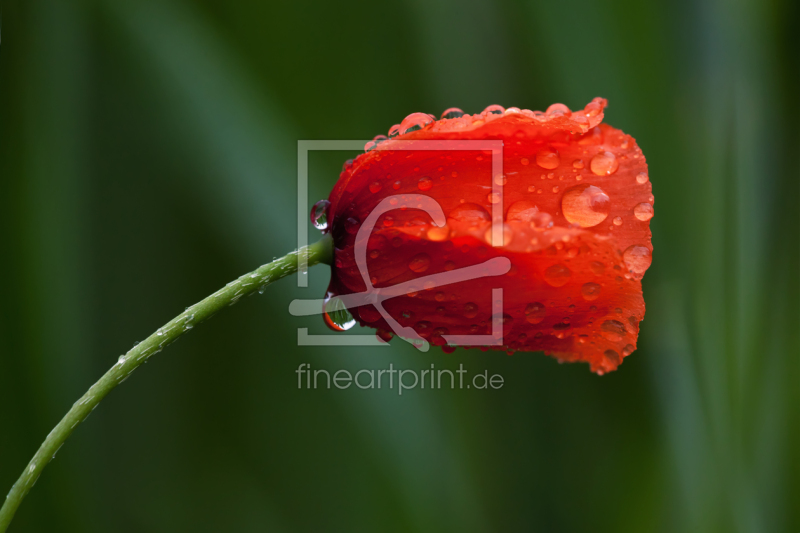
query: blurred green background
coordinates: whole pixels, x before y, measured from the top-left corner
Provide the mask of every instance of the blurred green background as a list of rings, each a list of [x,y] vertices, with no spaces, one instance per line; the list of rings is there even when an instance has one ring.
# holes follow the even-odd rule
[[[654,261],[643,282],[647,307],[639,350],[615,373],[599,378],[584,365],[561,365],[541,354],[417,353],[403,342],[386,349],[296,347],[296,327],[325,332],[320,317],[294,318],[286,310],[293,297],[321,297],[329,279],[327,266],[311,269],[309,290],[288,279],[222,313],[158,356],[110,396],[67,443],[22,505],[11,532],[301,531],[796,532],[800,529],[800,260],[798,1],[788,0],[539,1],[419,0],[408,2],[226,2],[174,0],[98,1],[4,1],[0,71],[0,273],[0,491],[10,487],[47,433],[80,395],[136,341],[236,276],[292,249],[295,244],[297,139],[363,139],[382,134],[412,111],[438,113],[453,105],[475,113],[492,103],[540,110],[557,101],[579,109],[596,95],[610,99],[605,121],[635,136],[648,159],[657,215],[652,221]],[[398,398],[396,392],[297,390],[295,370],[301,362],[324,369],[385,367],[391,362],[401,368],[456,365],[503,374],[507,385],[499,391],[413,391]],[[312,155],[309,203],[327,196],[348,153]]]

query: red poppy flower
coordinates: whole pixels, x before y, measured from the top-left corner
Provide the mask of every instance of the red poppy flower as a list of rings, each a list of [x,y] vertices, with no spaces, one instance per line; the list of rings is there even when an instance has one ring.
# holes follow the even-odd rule
[[[441,120],[417,112],[366,146],[367,152],[347,162],[329,198],[328,218],[335,245],[335,259],[329,296],[364,292],[367,286],[354,254],[359,227],[384,199],[431,197],[446,216],[447,225],[439,226],[431,219],[430,211],[408,206],[382,213],[368,236],[366,261],[370,284],[379,289],[411,282],[409,293],[387,299],[381,304],[393,321],[450,352],[446,339],[450,335],[492,335],[493,318],[502,325],[502,344],[489,347],[512,351],[542,351],[563,361],[585,361],[598,374],[613,370],[634,350],[645,309],[640,280],[651,263],[652,246],[649,226],[654,200],[643,154],[632,137],[602,123],[606,100],[597,97],[581,111],[573,112],[560,103],[543,112],[491,106],[478,115],[466,115],[456,108],[446,110]],[[482,277],[435,287],[412,284],[415,280],[480,264],[497,257],[507,258],[511,265],[505,275]],[[493,174],[491,150],[472,150],[466,142],[461,149],[417,150],[400,147],[401,141],[502,140],[502,173]],[[380,338],[391,339],[391,323],[372,305],[362,305],[353,313],[361,324],[377,328]],[[492,207],[502,202],[501,244],[492,247]],[[493,288],[502,288],[502,315],[493,309]]]

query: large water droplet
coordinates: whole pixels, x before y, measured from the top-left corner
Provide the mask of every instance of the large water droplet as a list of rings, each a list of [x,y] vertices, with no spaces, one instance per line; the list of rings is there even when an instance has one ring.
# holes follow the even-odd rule
[[[597,299],[599,297],[601,290],[601,285],[592,282],[588,282],[583,285],[581,289],[581,294],[585,300],[590,301]]]
[[[638,277],[642,275],[650,267],[652,260],[652,253],[648,248],[640,245],[632,245],[623,252],[623,260],[627,268]]]
[[[539,151],[536,155],[536,161],[537,165],[543,168],[548,169],[554,169],[558,167],[560,163],[560,159],[559,155],[557,151],[550,149]]]
[[[646,183],[647,182],[649,178],[647,174],[643,172],[637,175],[636,178],[637,183],[642,184]]]
[[[651,219],[654,214],[653,206],[648,203],[639,203],[634,209],[634,213],[636,218],[642,221],[647,221]]]
[[[515,221],[532,222],[539,211],[537,206],[533,202],[522,200],[512,204],[508,209],[506,217],[508,221]]]
[[[545,270],[544,278],[547,283],[554,287],[560,287],[566,284],[569,280],[572,272],[565,266],[561,264],[557,264],[549,267]]]
[[[352,315],[338,296],[331,296],[329,292],[324,301],[323,308],[323,317],[326,324],[329,328],[335,331],[345,331],[353,327],[357,323]]]
[[[562,210],[565,217],[570,223],[576,223],[582,227],[592,227],[602,222],[608,215],[610,205],[609,198],[600,188],[592,185],[583,184],[571,188],[566,191],[562,199]]]
[[[599,153],[592,158],[590,166],[593,173],[600,176],[605,176],[613,174],[619,168],[619,163],[616,157],[613,153],[606,151]]]
[[[326,198],[315,203],[312,208],[310,217],[312,223],[315,227],[323,232],[328,229],[328,212],[330,205],[330,203]]]
[[[525,314],[526,321],[532,324],[537,324],[543,321],[546,315],[546,309],[543,304],[538,302],[534,302],[527,305],[524,312]]]
[[[487,210],[478,204],[468,203],[463,203],[454,208],[448,215],[448,218],[452,219],[458,222],[465,222],[477,225],[492,220]]]
[[[421,273],[425,271],[429,268],[431,261],[430,256],[424,253],[421,253],[416,255],[410,260],[409,265],[409,269],[417,273]]]
[[[425,113],[412,113],[403,120],[400,125],[400,130],[401,134],[404,134],[419,130],[435,120],[429,115]]]
[[[451,119],[463,117],[465,113],[461,109],[454,107],[446,109],[441,116],[442,119]]]

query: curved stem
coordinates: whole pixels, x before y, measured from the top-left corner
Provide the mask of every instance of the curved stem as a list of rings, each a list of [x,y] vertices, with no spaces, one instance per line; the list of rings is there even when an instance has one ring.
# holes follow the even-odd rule
[[[0,512],[0,533],[6,531],[19,505],[35,483],[42,471],[77,426],[82,422],[107,394],[126,379],[139,366],[196,325],[212,316],[216,312],[235,303],[243,297],[257,291],[261,292],[266,286],[298,270],[298,257],[306,257],[308,267],[320,263],[330,263],[333,249],[332,240],[329,235],[316,243],[290,253],[238,278],[210,296],[190,307],[119,358],[116,364],[99,379],[72,407],[46,438],[8,494]]]

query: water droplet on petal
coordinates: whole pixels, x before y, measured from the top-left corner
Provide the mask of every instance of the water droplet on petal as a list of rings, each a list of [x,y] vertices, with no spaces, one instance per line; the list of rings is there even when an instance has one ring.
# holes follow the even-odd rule
[[[412,113],[403,120],[400,125],[400,130],[401,134],[404,134],[419,130],[431,123],[434,119],[429,115],[425,113]]]
[[[593,173],[600,176],[605,176],[613,174],[619,168],[619,163],[616,157],[613,153],[606,151],[599,153],[593,157],[590,163],[590,166]]]
[[[427,232],[427,236],[428,240],[436,242],[440,242],[446,240],[449,236],[449,227],[446,225],[441,227],[436,226],[432,226]]]
[[[621,217],[615,217],[613,220],[613,224],[618,226],[622,225],[623,222]]]
[[[388,133],[389,138],[397,137],[400,133],[400,124],[394,124],[390,129]]]
[[[478,305],[472,302],[469,302],[464,305],[463,313],[466,318],[474,318],[478,313]]]
[[[522,165],[526,165],[525,166],[529,165],[529,160],[526,158],[522,158],[520,161]]]
[[[419,190],[424,191],[430,190],[432,187],[433,183],[430,177],[423,177],[419,180],[417,185]]]
[[[648,203],[639,203],[634,209],[634,213],[636,218],[642,221],[647,221],[651,219],[654,214],[653,206]]]
[[[551,149],[539,151],[536,155],[536,161],[537,165],[543,168],[548,169],[554,169],[558,167],[560,163],[560,158],[558,152]]]
[[[383,141],[387,140],[387,136],[381,135],[377,135],[373,140],[366,143],[365,148],[365,152],[369,152],[376,148]]]
[[[602,262],[594,261],[590,263],[590,267],[594,274],[598,275],[602,275],[604,271],[605,267],[605,266]]]
[[[576,223],[582,227],[592,227],[602,222],[608,215],[610,205],[609,198],[599,187],[587,184],[583,184],[571,188],[566,191],[562,199],[562,210],[565,217],[570,223]]]
[[[555,103],[548,107],[545,113],[550,116],[557,116],[568,115],[572,113],[567,106],[563,104],[559,103]]]
[[[488,194],[487,199],[489,203],[494,204],[499,203],[501,200],[501,195],[498,193],[493,192]]]
[[[501,115],[504,114],[505,110],[506,109],[499,105],[490,105],[483,110],[483,114],[497,114]]]
[[[427,337],[430,333],[429,331],[431,327],[431,323],[425,320],[417,322],[414,326],[414,328],[418,334],[423,337]]]
[[[635,349],[633,345],[629,344],[627,344],[624,348],[622,352],[624,356],[627,356],[631,354]]]
[[[465,113],[460,109],[455,107],[451,107],[444,111],[441,116],[442,119],[451,119],[463,117]]]
[[[315,203],[311,211],[311,223],[319,230],[324,231],[328,229],[328,212],[330,205],[330,203],[326,198]]]
[[[583,169],[584,167],[584,163],[582,160],[578,159],[574,161],[573,162],[573,167],[577,169]]]
[[[639,245],[632,245],[623,252],[623,260],[627,268],[639,278],[649,267],[652,261],[652,254],[649,248]]]
[[[515,221],[532,222],[535,217],[539,212],[538,207],[533,202],[522,200],[512,204],[508,209],[506,217],[508,221]]]
[[[429,255],[422,253],[418,254],[411,259],[408,266],[410,270],[417,273],[421,273],[425,271],[429,268],[431,260]]]
[[[345,331],[351,328],[355,325],[356,321],[338,296],[331,296],[329,292],[324,301],[323,308],[323,317],[326,324],[329,328],[335,331]]]
[[[374,182],[369,185],[369,189],[371,193],[375,193],[379,192],[382,188],[382,185],[378,182]]]
[[[569,280],[572,272],[565,266],[561,264],[556,264],[547,268],[544,273],[544,278],[547,283],[554,287],[560,287],[566,284]]]
[[[543,321],[546,315],[546,309],[543,304],[538,302],[534,302],[527,305],[524,312],[525,314],[526,321],[532,324],[537,324]]]
[[[490,244],[494,246],[506,246],[510,244],[513,238],[513,229],[507,224],[503,224],[502,231],[502,244],[494,242],[493,237],[493,226],[486,230],[485,236],[485,240]]]
[[[605,320],[601,326],[601,334],[607,339],[613,342],[621,341],[626,333],[624,326],[622,323],[616,320]]]
[[[621,363],[621,359],[619,353],[611,349],[609,349],[604,352],[605,357],[614,365],[618,365]]]
[[[479,225],[483,223],[492,220],[487,210],[479,205],[471,203],[463,203],[454,208],[448,215],[448,218],[463,223],[471,223],[475,225]]]
[[[601,290],[601,285],[596,283],[590,282],[584,284],[581,289],[581,294],[585,300],[590,301],[597,299],[599,297]]]
[[[531,223],[531,227],[534,229],[543,230],[551,228],[554,224],[552,217],[549,213],[539,212],[532,217]]]
[[[640,173],[636,176],[636,180],[639,184],[643,184],[647,182],[649,178],[647,174],[643,172],[641,173]]]

